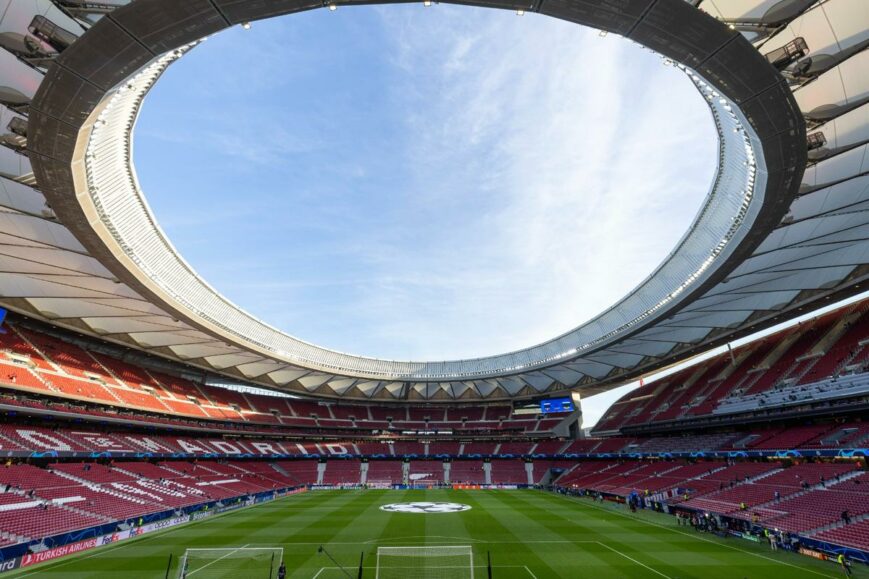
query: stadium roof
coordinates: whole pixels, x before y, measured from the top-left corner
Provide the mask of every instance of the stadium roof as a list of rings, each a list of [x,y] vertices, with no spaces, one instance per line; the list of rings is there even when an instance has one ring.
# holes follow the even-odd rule
[[[825,4],[804,0],[727,2],[728,14],[711,4],[673,0],[549,0],[534,2],[473,2],[491,7],[540,13],[619,34],[648,47],[684,70],[710,107],[719,135],[719,166],[697,219],[658,269],[614,307],[564,335],[520,351],[469,360],[411,362],[370,359],[327,350],[291,337],[237,308],[196,275],[161,232],[138,185],[131,159],[131,134],[140,105],[162,72],[204,38],[231,25],[326,6],[314,0],[137,0],[91,23],[82,12],[50,11],[45,15],[75,39],[46,28],[31,32],[51,57],[37,61],[0,34],[5,56],[25,63],[4,81],[7,118],[27,118],[26,139],[16,142],[32,164],[32,175],[22,154],[17,167],[4,167],[0,294],[11,309],[215,372],[290,391],[331,397],[442,400],[522,397],[574,388],[591,393],[800,313],[826,299],[858,292],[866,273],[869,186],[866,181],[869,81],[865,78],[867,34],[865,12],[843,0]]]

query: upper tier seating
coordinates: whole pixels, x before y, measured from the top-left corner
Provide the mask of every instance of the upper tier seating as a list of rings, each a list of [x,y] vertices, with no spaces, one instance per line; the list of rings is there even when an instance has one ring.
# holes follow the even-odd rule
[[[426,454],[424,445],[422,443],[414,442],[397,442],[393,444],[394,455],[399,456],[410,455],[423,456]]]
[[[713,450],[725,447],[727,443],[734,439],[734,435],[730,433],[698,434],[680,437],[667,437],[651,438],[634,445],[629,445],[625,451],[629,452],[670,452],[693,451],[704,451]]]
[[[430,442],[428,445],[428,455],[430,456],[447,455],[454,456],[458,455],[462,444],[458,442]],[[467,450],[465,452],[467,455]]]
[[[861,303],[823,316],[736,349],[732,353],[723,353],[696,366],[687,368],[660,380],[648,383],[629,393],[613,404],[595,428],[594,432],[611,432],[627,426],[676,420],[680,418],[753,411],[798,403],[810,398],[840,398],[866,391],[866,383],[853,383],[841,378],[831,383],[830,378],[862,370],[869,360],[869,314],[865,313],[866,305]]]
[[[355,445],[361,455],[391,455],[391,445],[381,442],[357,442]]]
[[[490,442],[466,442],[463,446],[463,454],[468,455],[473,455],[477,454],[482,455],[490,455],[495,453],[496,443]]]
[[[543,440],[536,444],[533,451],[533,454],[558,454],[564,447],[568,446],[569,442],[564,440]]]
[[[165,423],[208,420],[211,428],[266,431],[275,426],[287,431],[349,432],[354,429],[381,430],[391,426],[393,430],[432,428],[487,432],[548,432],[562,417],[514,413],[512,408],[503,404],[488,406],[388,406],[328,403],[241,393],[195,383],[180,377],[145,369],[28,328],[7,325],[0,337],[0,382],[11,390],[22,389],[68,399],[73,398],[98,406],[80,412],[97,415],[100,408],[131,409],[142,411],[136,420]],[[646,384],[616,403],[596,428],[601,431],[686,417],[743,412],[801,403],[807,399],[840,398],[866,391],[869,377],[853,374],[855,367],[868,361],[869,317],[859,305],[820,318],[734,351],[732,364],[729,353],[682,370],[662,380]],[[835,434],[831,431],[801,442],[795,433],[783,439],[751,440],[739,448],[774,449],[775,445],[823,447],[822,437]],[[618,452],[630,446],[615,438],[595,443],[588,441],[575,442],[566,452]],[[681,450],[674,439],[647,440],[640,451]],[[724,446],[720,440],[709,436],[709,443],[698,451]],[[553,454],[544,440],[533,452],[537,454]],[[482,455],[484,446],[469,446],[466,453]],[[0,445],[11,449],[17,442],[0,437]],[[429,455],[450,454],[430,445]],[[842,434],[827,446],[850,440]],[[419,454],[418,450],[402,449],[402,453]]]
[[[195,383],[181,377],[142,368],[99,352],[92,352],[79,345],[31,329],[6,325],[0,335],[0,386],[24,390],[101,405],[106,409],[121,408],[153,413],[139,418],[148,421],[167,421],[157,416],[174,416],[184,420],[211,420],[216,428],[223,422],[236,429],[240,424],[324,430],[329,429],[440,429],[476,431],[521,430],[532,432],[548,431],[562,419],[557,417],[542,419],[535,415],[513,415],[511,406],[386,406],[324,403],[238,392]]]
[[[466,420],[471,422],[482,421],[486,412],[486,407],[482,407],[466,406],[468,407],[456,408],[448,408],[445,420],[449,422],[461,422]]]
[[[604,439],[595,449],[595,453],[617,453],[622,451],[636,441],[637,439],[620,437],[611,437],[613,438]]]
[[[536,446],[536,443],[526,442],[501,442],[498,448],[498,453],[501,454],[524,455],[530,454],[532,448]]]
[[[770,436],[761,436],[756,440],[748,442],[747,447],[759,450],[770,449],[788,449],[804,447],[808,443],[820,438],[831,429],[828,425],[819,425],[815,426],[810,426],[791,428],[775,433]]]
[[[577,453],[577,454],[590,453],[594,452],[601,443],[602,439],[591,438],[589,439],[580,439],[572,442],[562,451],[564,454]]]

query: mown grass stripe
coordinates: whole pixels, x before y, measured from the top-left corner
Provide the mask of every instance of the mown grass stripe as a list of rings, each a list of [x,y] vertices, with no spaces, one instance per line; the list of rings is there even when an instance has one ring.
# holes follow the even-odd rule
[[[601,517],[576,517],[576,510],[570,510],[574,516],[568,517],[563,514],[563,509],[553,507],[548,495],[533,491],[517,495],[517,499],[524,502],[534,509],[550,512],[551,516],[547,518],[547,524],[561,529],[563,533],[570,534],[570,527],[577,527],[583,530],[586,537],[596,539],[602,553],[608,552],[606,557],[612,566],[626,566],[625,562],[613,557],[613,553],[636,564],[650,569],[654,575],[683,575],[688,567],[699,567],[706,568],[718,564],[715,560],[695,551],[674,543],[671,538],[659,532],[649,533],[647,529],[641,529],[630,526],[631,534],[626,533],[625,520],[620,526],[616,521]]]
[[[525,566],[539,579],[590,577],[594,579],[662,579],[662,575],[672,579],[813,579],[838,576],[835,566],[787,553],[768,554],[761,546],[733,539],[727,541],[679,529],[666,515],[644,512],[629,514],[617,508],[536,491],[316,491],[222,515],[3,576],[15,579],[34,576],[49,579],[163,579],[169,552],[181,553],[187,547],[283,546],[291,579],[311,579],[322,568],[332,565],[315,555],[317,544],[324,543],[339,560],[357,564],[360,552],[366,551],[365,568],[376,566],[376,546],[468,544],[474,547],[477,565],[484,564],[486,552],[491,550],[496,579],[530,579]],[[471,511],[449,514],[423,515],[387,513],[379,510],[380,504],[418,500],[445,501],[471,504]],[[326,571],[317,579],[333,579],[342,575]],[[855,568],[855,577],[869,577],[864,568]],[[364,579],[374,576],[371,568]]]
[[[787,553],[782,553],[775,558],[750,550],[746,547],[739,547],[701,536],[695,532],[688,532],[657,522],[615,511],[609,508],[593,504],[583,503],[578,499],[557,494],[544,493],[555,501],[563,500],[569,501],[586,509],[592,509],[600,513],[608,513],[613,516],[632,519],[638,523],[659,528],[669,532],[678,534],[693,540],[715,545],[720,548],[737,551],[746,555],[759,558],[775,565],[782,565],[790,567],[804,573],[836,579],[837,575],[824,572],[814,568],[819,563],[809,558]],[[791,563],[781,557],[795,556],[799,564]],[[743,566],[754,567],[750,565],[743,562]],[[829,568],[830,564],[824,567]]]

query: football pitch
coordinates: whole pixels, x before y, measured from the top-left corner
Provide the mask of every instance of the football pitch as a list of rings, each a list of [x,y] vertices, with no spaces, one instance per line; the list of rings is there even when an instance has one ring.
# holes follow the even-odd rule
[[[210,518],[3,575],[12,578],[117,578],[160,579],[165,577],[170,554],[174,555],[169,577],[178,577],[178,561],[187,548],[224,548],[230,557],[217,564],[203,563],[188,567],[189,579],[229,578],[268,579],[268,565],[246,565],[237,548],[280,548],[292,579],[335,579],[349,576],[340,568],[344,566],[354,579],[362,556],[364,577],[375,577],[377,547],[438,546],[471,546],[477,579],[486,578],[486,560],[490,554],[494,579],[592,578],[709,579],[811,579],[844,577],[837,566],[791,553],[771,552],[768,546],[735,538],[723,539],[676,525],[675,518],[652,512],[629,513],[620,505],[595,503],[534,490],[369,490],[365,491],[318,491],[305,493]],[[413,502],[448,502],[472,507],[456,512],[412,513],[381,510],[384,505]],[[410,577],[464,577],[469,575],[443,570],[429,575],[406,573]],[[854,577],[869,577],[865,569],[855,568]],[[328,553],[317,553],[321,544]]]

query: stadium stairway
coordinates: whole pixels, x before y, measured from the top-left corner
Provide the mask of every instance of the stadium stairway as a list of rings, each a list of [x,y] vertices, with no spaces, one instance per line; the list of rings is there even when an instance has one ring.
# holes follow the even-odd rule
[[[542,474],[538,474],[535,468],[535,476],[538,476],[537,480],[537,484],[561,484],[559,481],[563,479],[569,479],[572,473],[578,468],[580,463],[576,463],[556,477],[549,480],[546,480],[551,474],[549,470]]]
[[[286,471],[276,462],[272,462],[268,464],[274,471],[283,477],[287,479],[292,479],[291,475]]]
[[[98,513],[89,511],[68,505],[69,504],[64,504],[52,502],[51,504],[56,507],[72,513],[74,513],[85,516],[95,516],[103,519],[104,522],[111,522],[115,520],[114,518],[102,515]]]

